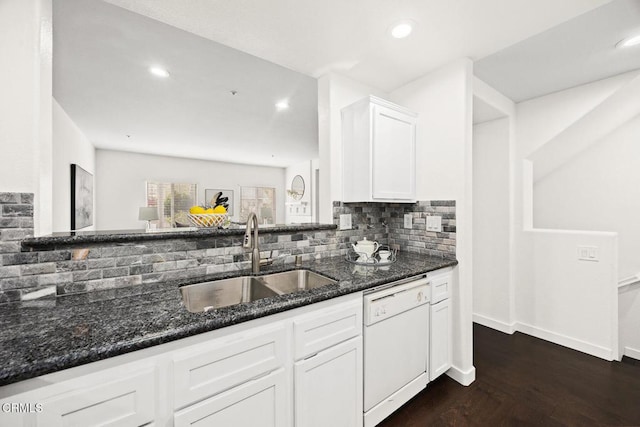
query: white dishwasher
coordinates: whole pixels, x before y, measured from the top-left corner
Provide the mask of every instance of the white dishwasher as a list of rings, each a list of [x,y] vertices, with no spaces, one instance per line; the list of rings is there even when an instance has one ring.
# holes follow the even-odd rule
[[[427,370],[429,353],[429,284],[426,277],[422,276],[384,286],[383,290],[375,290],[364,295],[364,427],[371,427],[376,425],[427,386],[428,380]]]

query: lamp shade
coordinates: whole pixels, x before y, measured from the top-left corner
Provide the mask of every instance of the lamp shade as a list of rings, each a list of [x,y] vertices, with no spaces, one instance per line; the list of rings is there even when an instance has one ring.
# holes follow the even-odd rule
[[[150,221],[159,219],[158,213],[156,207],[140,207],[139,210],[139,220]]]

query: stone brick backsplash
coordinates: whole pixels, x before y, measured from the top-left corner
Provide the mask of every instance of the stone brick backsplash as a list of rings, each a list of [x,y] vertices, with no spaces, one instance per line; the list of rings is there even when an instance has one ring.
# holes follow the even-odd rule
[[[0,193],[0,267],[0,303],[46,297],[51,297],[126,286],[149,285],[167,280],[192,278],[214,273],[250,268],[250,251],[243,248],[241,235],[191,239],[178,239],[124,243],[81,244],[74,246],[67,245],[44,251],[22,252],[21,239],[33,236],[33,196],[29,194]],[[263,234],[259,236],[259,245],[262,257],[273,257],[274,264],[295,262],[295,257],[301,254],[303,261],[346,254],[347,244],[338,241],[335,230]]]
[[[38,276],[33,276],[33,264],[37,262],[37,258],[21,252],[21,240],[33,236],[33,194],[27,193],[14,193],[0,192],[0,303],[20,299],[22,294],[19,288],[26,287],[33,291],[43,290],[51,294],[53,287],[45,285],[40,285],[40,280]],[[32,266],[23,270],[29,274],[22,275],[23,267]]]
[[[144,241],[127,243],[111,243],[66,245],[43,251],[22,251],[21,240],[33,236],[33,195],[24,193],[0,193],[0,304],[16,301],[59,296],[127,286],[149,286],[166,280],[195,278],[209,274],[250,268],[250,252],[242,247],[242,235],[218,236],[194,239],[179,239]],[[301,255],[304,261],[336,256],[344,256],[352,243],[366,237],[384,244],[400,244],[401,250],[439,256],[455,256],[455,203],[451,201],[433,201],[410,204],[368,203],[346,203],[334,202],[333,215],[337,225],[340,213],[351,213],[353,229],[261,234],[259,238],[261,257],[274,257],[274,264],[295,262],[296,255]],[[431,214],[442,215],[443,233],[426,232],[425,217]],[[404,213],[410,213],[414,216],[413,230],[402,229]]]
[[[340,214],[352,214],[352,230],[336,231],[338,242],[353,243],[365,237],[370,240],[376,240],[382,244],[398,244],[401,250],[421,254],[443,257],[455,257],[456,247],[455,201],[421,201],[412,204],[365,202],[367,203],[351,203],[333,202],[333,216],[334,224],[339,225]],[[437,215],[442,217],[442,232],[434,232],[426,231],[426,216]],[[411,214],[413,218],[413,225],[411,229],[404,229],[404,214]]]
[[[390,207],[389,230],[389,241],[400,245],[403,250],[426,255],[448,257],[455,257],[456,251],[456,228],[455,201],[420,201],[413,205],[399,205]],[[441,216],[442,232],[437,232],[426,231],[426,216]],[[412,229],[404,229],[404,215],[410,213],[413,217]]]

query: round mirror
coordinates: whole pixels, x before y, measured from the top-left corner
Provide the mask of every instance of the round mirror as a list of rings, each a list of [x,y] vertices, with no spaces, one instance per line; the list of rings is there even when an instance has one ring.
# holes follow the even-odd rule
[[[301,175],[296,175],[293,179],[291,184],[291,188],[288,192],[290,196],[295,200],[299,200],[303,197],[305,189],[305,185],[304,180]]]

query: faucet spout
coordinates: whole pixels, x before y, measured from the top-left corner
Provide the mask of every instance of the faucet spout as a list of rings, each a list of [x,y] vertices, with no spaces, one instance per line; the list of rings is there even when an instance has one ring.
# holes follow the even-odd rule
[[[243,247],[252,249],[252,273],[259,273],[260,269],[260,255],[258,245],[258,219],[255,213],[251,212],[248,217],[244,236]],[[253,236],[251,236],[251,232],[253,229]]]

